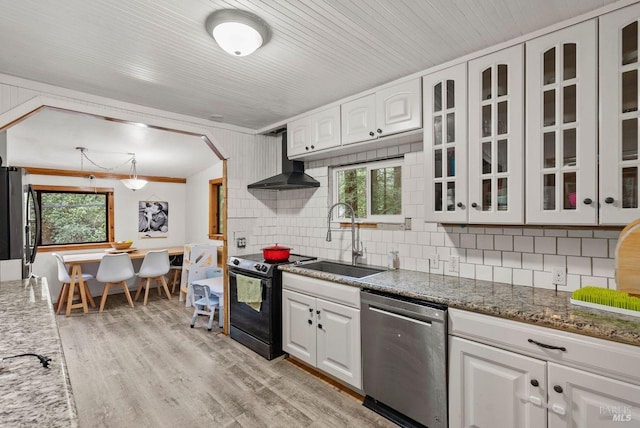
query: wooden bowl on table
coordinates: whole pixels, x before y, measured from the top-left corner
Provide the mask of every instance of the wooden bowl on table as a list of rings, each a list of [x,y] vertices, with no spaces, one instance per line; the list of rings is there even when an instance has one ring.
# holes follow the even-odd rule
[[[110,244],[114,250],[119,250],[117,251],[125,250],[130,248],[133,242],[131,241],[118,241],[114,242],[110,242]]]

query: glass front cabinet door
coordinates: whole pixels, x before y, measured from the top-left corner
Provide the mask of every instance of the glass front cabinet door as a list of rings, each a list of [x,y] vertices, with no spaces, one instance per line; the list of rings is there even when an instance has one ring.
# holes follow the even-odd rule
[[[601,16],[599,24],[599,68],[600,72],[599,93],[601,109],[601,117],[599,139],[600,167],[600,223],[607,225],[621,225],[626,224],[640,216],[639,202],[638,173],[640,162],[638,155],[638,124],[639,120],[638,99],[638,48],[640,9],[640,3]]]
[[[524,80],[523,75],[523,45],[519,45],[470,61],[468,65],[469,91],[469,223],[524,224],[524,192],[523,178],[524,174],[523,113]]]
[[[425,217],[426,221],[449,223],[466,223],[468,210],[467,193],[467,134],[466,130],[467,88],[466,62],[464,63],[423,77],[424,148],[426,179],[425,187],[426,191]]]
[[[597,225],[597,168],[596,149],[597,117],[596,82],[596,20],[591,20],[526,42],[526,167],[527,171],[526,188],[526,224],[576,224]]]

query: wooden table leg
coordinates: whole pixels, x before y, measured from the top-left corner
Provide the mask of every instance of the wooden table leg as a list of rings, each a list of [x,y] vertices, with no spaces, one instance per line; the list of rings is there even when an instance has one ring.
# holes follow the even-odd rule
[[[66,316],[70,316],[71,309],[76,308],[82,308],[84,313],[87,314],[88,312],[86,292],[86,286],[84,282],[82,277],[81,266],[80,264],[74,264],[71,269],[71,283],[69,287],[69,293],[67,307],[66,312]],[[81,299],[80,303],[72,304],[76,283],[78,284]]]

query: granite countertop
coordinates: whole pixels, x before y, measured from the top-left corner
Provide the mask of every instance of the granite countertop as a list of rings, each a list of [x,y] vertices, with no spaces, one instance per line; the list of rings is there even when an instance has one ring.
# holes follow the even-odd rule
[[[571,293],[546,289],[514,285],[403,270],[386,271],[382,273],[360,279],[348,278],[324,272],[315,271],[294,265],[283,265],[278,267],[283,271],[336,282],[352,286],[380,291],[445,304],[450,307],[499,317],[589,336],[640,346],[640,318],[573,305],[569,301]]]
[[[52,359],[49,368],[44,368],[38,359],[32,356],[9,359],[0,362],[0,427],[32,426],[53,427],[77,427],[77,414],[57,326],[46,279],[33,279],[31,280],[0,282],[0,358],[23,353],[34,353],[44,355]]]

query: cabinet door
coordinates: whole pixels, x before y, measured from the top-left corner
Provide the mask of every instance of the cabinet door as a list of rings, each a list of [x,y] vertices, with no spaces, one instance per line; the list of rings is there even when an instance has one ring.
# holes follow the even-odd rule
[[[531,224],[597,224],[597,186],[596,134],[597,130],[596,87],[596,20],[591,20],[535,39],[526,43],[527,109],[527,136],[526,223]]]
[[[467,223],[468,204],[467,199],[467,126],[466,113],[467,109],[466,64],[461,64],[427,76],[423,77],[424,148],[426,179],[426,200],[425,221]]]
[[[422,125],[421,79],[417,78],[416,79],[396,85],[392,87],[376,92],[376,135],[383,136],[420,128]]]
[[[453,428],[470,427],[513,428],[544,428],[547,424],[545,368],[545,362],[518,354],[455,337],[450,337],[449,392],[449,426]]]
[[[316,299],[302,294],[287,290],[282,290],[282,300],[283,350],[293,356],[313,366],[316,366],[316,334],[315,309],[315,301]]]
[[[376,116],[375,112],[376,94],[372,94],[341,105],[342,131],[342,145],[364,141],[376,138],[376,126],[375,122]]]
[[[287,142],[288,144],[287,157],[293,157],[297,155],[303,154],[308,151],[310,144],[310,125],[308,116],[291,122],[287,124]]]
[[[468,66],[469,86],[469,195],[469,221],[473,223],[523,224],[524,218],[523,177],[524,173],[523,114],[523,46],[519,45],[470,61]]]
[[[336,106],[310,116],[310,127],[311,133],[310,140],[309,151],[314,151],[339,146],[341,141],[340,128],[340,106]]]
[[[626,224],[640,216],[638,176],[640,161],[638,154],[638,124],[640,116],[638,106],[638,68],[638,21],[640,17],[640,4],[636,4],[599,17],[599,64],[600,78],[599,91],[601,120],[599,137],[600,167],[600,224]]]
[[[630,384],[583,371],[552,363],[548,363],[549,407],[549,428],[604,428],[611,427],[640,428],[640,386]]]
[[[317,367],[343,381],[359,389],[362,388],[360,327],[360,311],[341,305],[318,299],[316,304],[317,314]]]

